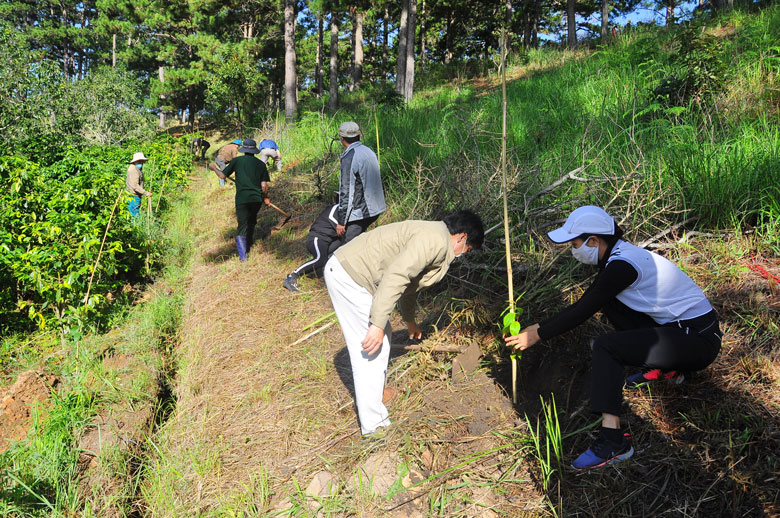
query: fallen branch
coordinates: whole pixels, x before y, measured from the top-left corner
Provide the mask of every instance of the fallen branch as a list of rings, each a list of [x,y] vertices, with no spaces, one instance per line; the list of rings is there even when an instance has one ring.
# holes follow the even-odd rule
[[[391,349],[398,349],[402,350],[413,351],[420,350],[428,352],[462,352],[461,346],[447,345],[440,345],[428,346],[421,344],[401,345],[391,344]]]
[[[686,225],[698,219],[694,216],[672,226],[641,242],[637,244],[640,248],[644,248],[665,236],[666,235],[673,232],[677,230],[681,227]]]
[[[566,181],[566,180],[571,179],[579,181],[588,181],[588,179],[575,176],[585,170],[585,166],[581,166],[565,174],[553,183],[539,191],[526,200],[524,209],[524,213],[527,212],[528,208],[533,201],[551,192]]]

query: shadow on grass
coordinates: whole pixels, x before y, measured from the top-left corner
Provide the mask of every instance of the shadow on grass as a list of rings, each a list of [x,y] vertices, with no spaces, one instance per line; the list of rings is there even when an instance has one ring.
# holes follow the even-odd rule
[[[581,431],[563,440],[563,473],[556,474],[546,496],[559,514],[566,516],[726,516],[753,517],[776,516],[780,486],[777,476],[780,467],[780,417],[740,384],[730,382],[731,358],[721,355],[712,366],[691,376],[681,386],[656,385],[624,393],[623,429],[632,433],[636,453],[629,461],[588,473],[578,473],[568,467],[573,459],[588,448],[596,435],[597,427],[588,432]],[[591,426],[599,417],[589,413],[590,353],[585,337],[593,334],[585,329],[570,342],[533,348],[524,356],[521,368],[518,413],[527,414],[532,428],[545,429],[540,412],[540,395],[549,402],[551,393],[555,395],[563,435]],[[500,365],[495,374],[500,383],[508,385],[506,366]],[[537,481],[539,493],[543,493],[541,481]],[[533,460],[534,470],[539,470],[537,461]],[[766,390],[772,390],[768,379]]]

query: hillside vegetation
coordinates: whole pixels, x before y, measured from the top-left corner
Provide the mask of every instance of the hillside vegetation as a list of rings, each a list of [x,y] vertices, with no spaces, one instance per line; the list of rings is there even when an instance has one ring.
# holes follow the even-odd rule
[[[496,324],[508,301],[501,218],[501,94],[499,73],[443,81],[423,75],[409,104],[379,89],[361,89],[342,98],[344,108],[331,116],[308,110],[293,127],[270,118],[262,127],[223,128],[210,151],[238,135],[277,139],[285,159],[286,171],[273,177],[272,200],[295,215],[280,231],[271,212],[260,213],[259,244],[244,265],[233,256],[232,194],[201,167],[188,171],[182,140],[164,138],[143,150],[176,173],[159,218],[142,229],[121,218],[108,236],[107,257],[89,304],[80,304],[107,220],[117,196],[130,147],[80,148],[36,160],[32,145],[0,158],[0,245],[3,249],[3,337],[0,349],[3,413],[13,403],[12,384],[32,369],[49,384],[49,400],[32,407],[32,427],[0,450],[0,516],[777,516],[780,512],[780,359],[778,353],[780,297],[780,6],[752,12],[737,11],[671,28],[633,28],[594,50],[532,50],[511,56],[507,67],[509,200],[515,290],[525,326],[551,314],[581,295],[590,273],[544,239],[544,232],[577,205],[597,203],[616,215],[631,240],[665,254],[702,286],[719,312],[726,336],[719,360],[687,384],[627,393],[627,423],[639,451],[633,461],[585,477],[564,468],[589,442],[588,431],[597,425],[587,413],[588,340],[606,326],[600,317],[525,354],[520,364],[519,404],[512,406],[508,356]],[[392,357],[387,381],[401,390],[390,411],[395,423],[383,438],[360,439],[352,404],[349,369],[338,324],[303,342],[296,341],[329,321],[331,308],[321,280],[302,280],[303,293],[295,297],[279,286],[284,274],[307,256],[303,243],[310,222],[338,185],[338,151],[330,139],[341,121],[358,120],[366,143],[378,151],[390,207],[378,224],[409,218],[436,218],[458,207],[475,207],[491,229],[484,249],[461,262],[447,281],[420,297],[425,349],[402,351]],[[458,382],[451,378],[454,354],[424,350],[436,346],[478,344],[483,356],[477,373]],[[81,193],[86,205],[65,204],[57,193]],[[22,194],[48,207],[34,212]]]

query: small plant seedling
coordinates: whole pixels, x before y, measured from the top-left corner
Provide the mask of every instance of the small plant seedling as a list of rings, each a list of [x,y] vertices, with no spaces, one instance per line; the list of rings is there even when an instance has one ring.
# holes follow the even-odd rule
[[[511,305],[503,312],[502,331],[502,336],[514,336],[520,333],[522,327],[517,318],[523,314],[523,308],[516,308],[513,312]],[[512,351],[510,356],[512,367],[512,396],[513,404],[517,404],[517,360],[522,358],[522,351]]]

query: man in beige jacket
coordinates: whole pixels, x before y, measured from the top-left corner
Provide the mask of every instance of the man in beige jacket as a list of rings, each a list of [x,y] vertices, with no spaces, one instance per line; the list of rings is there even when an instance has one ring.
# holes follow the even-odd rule
[[[357,410],[362,434],[371,434],[381,427],[389,425],[388,411],[382,401],[384,385],[390,350],[389,336],[391,332],[389,321],[390,314],[398,301],[401,316],[406,323],[410,338],[421,338],[422,333],[415,320],[416,293],[442,280],[454,259],[471,250],[481,247],[484,237],[484,228],[480,217],[469,211],[461,211],[448,216],[442,221],[406,221],[384,225],[357,237],[337,250],[325,265],[325,281],[346,342],[352,368]]]

